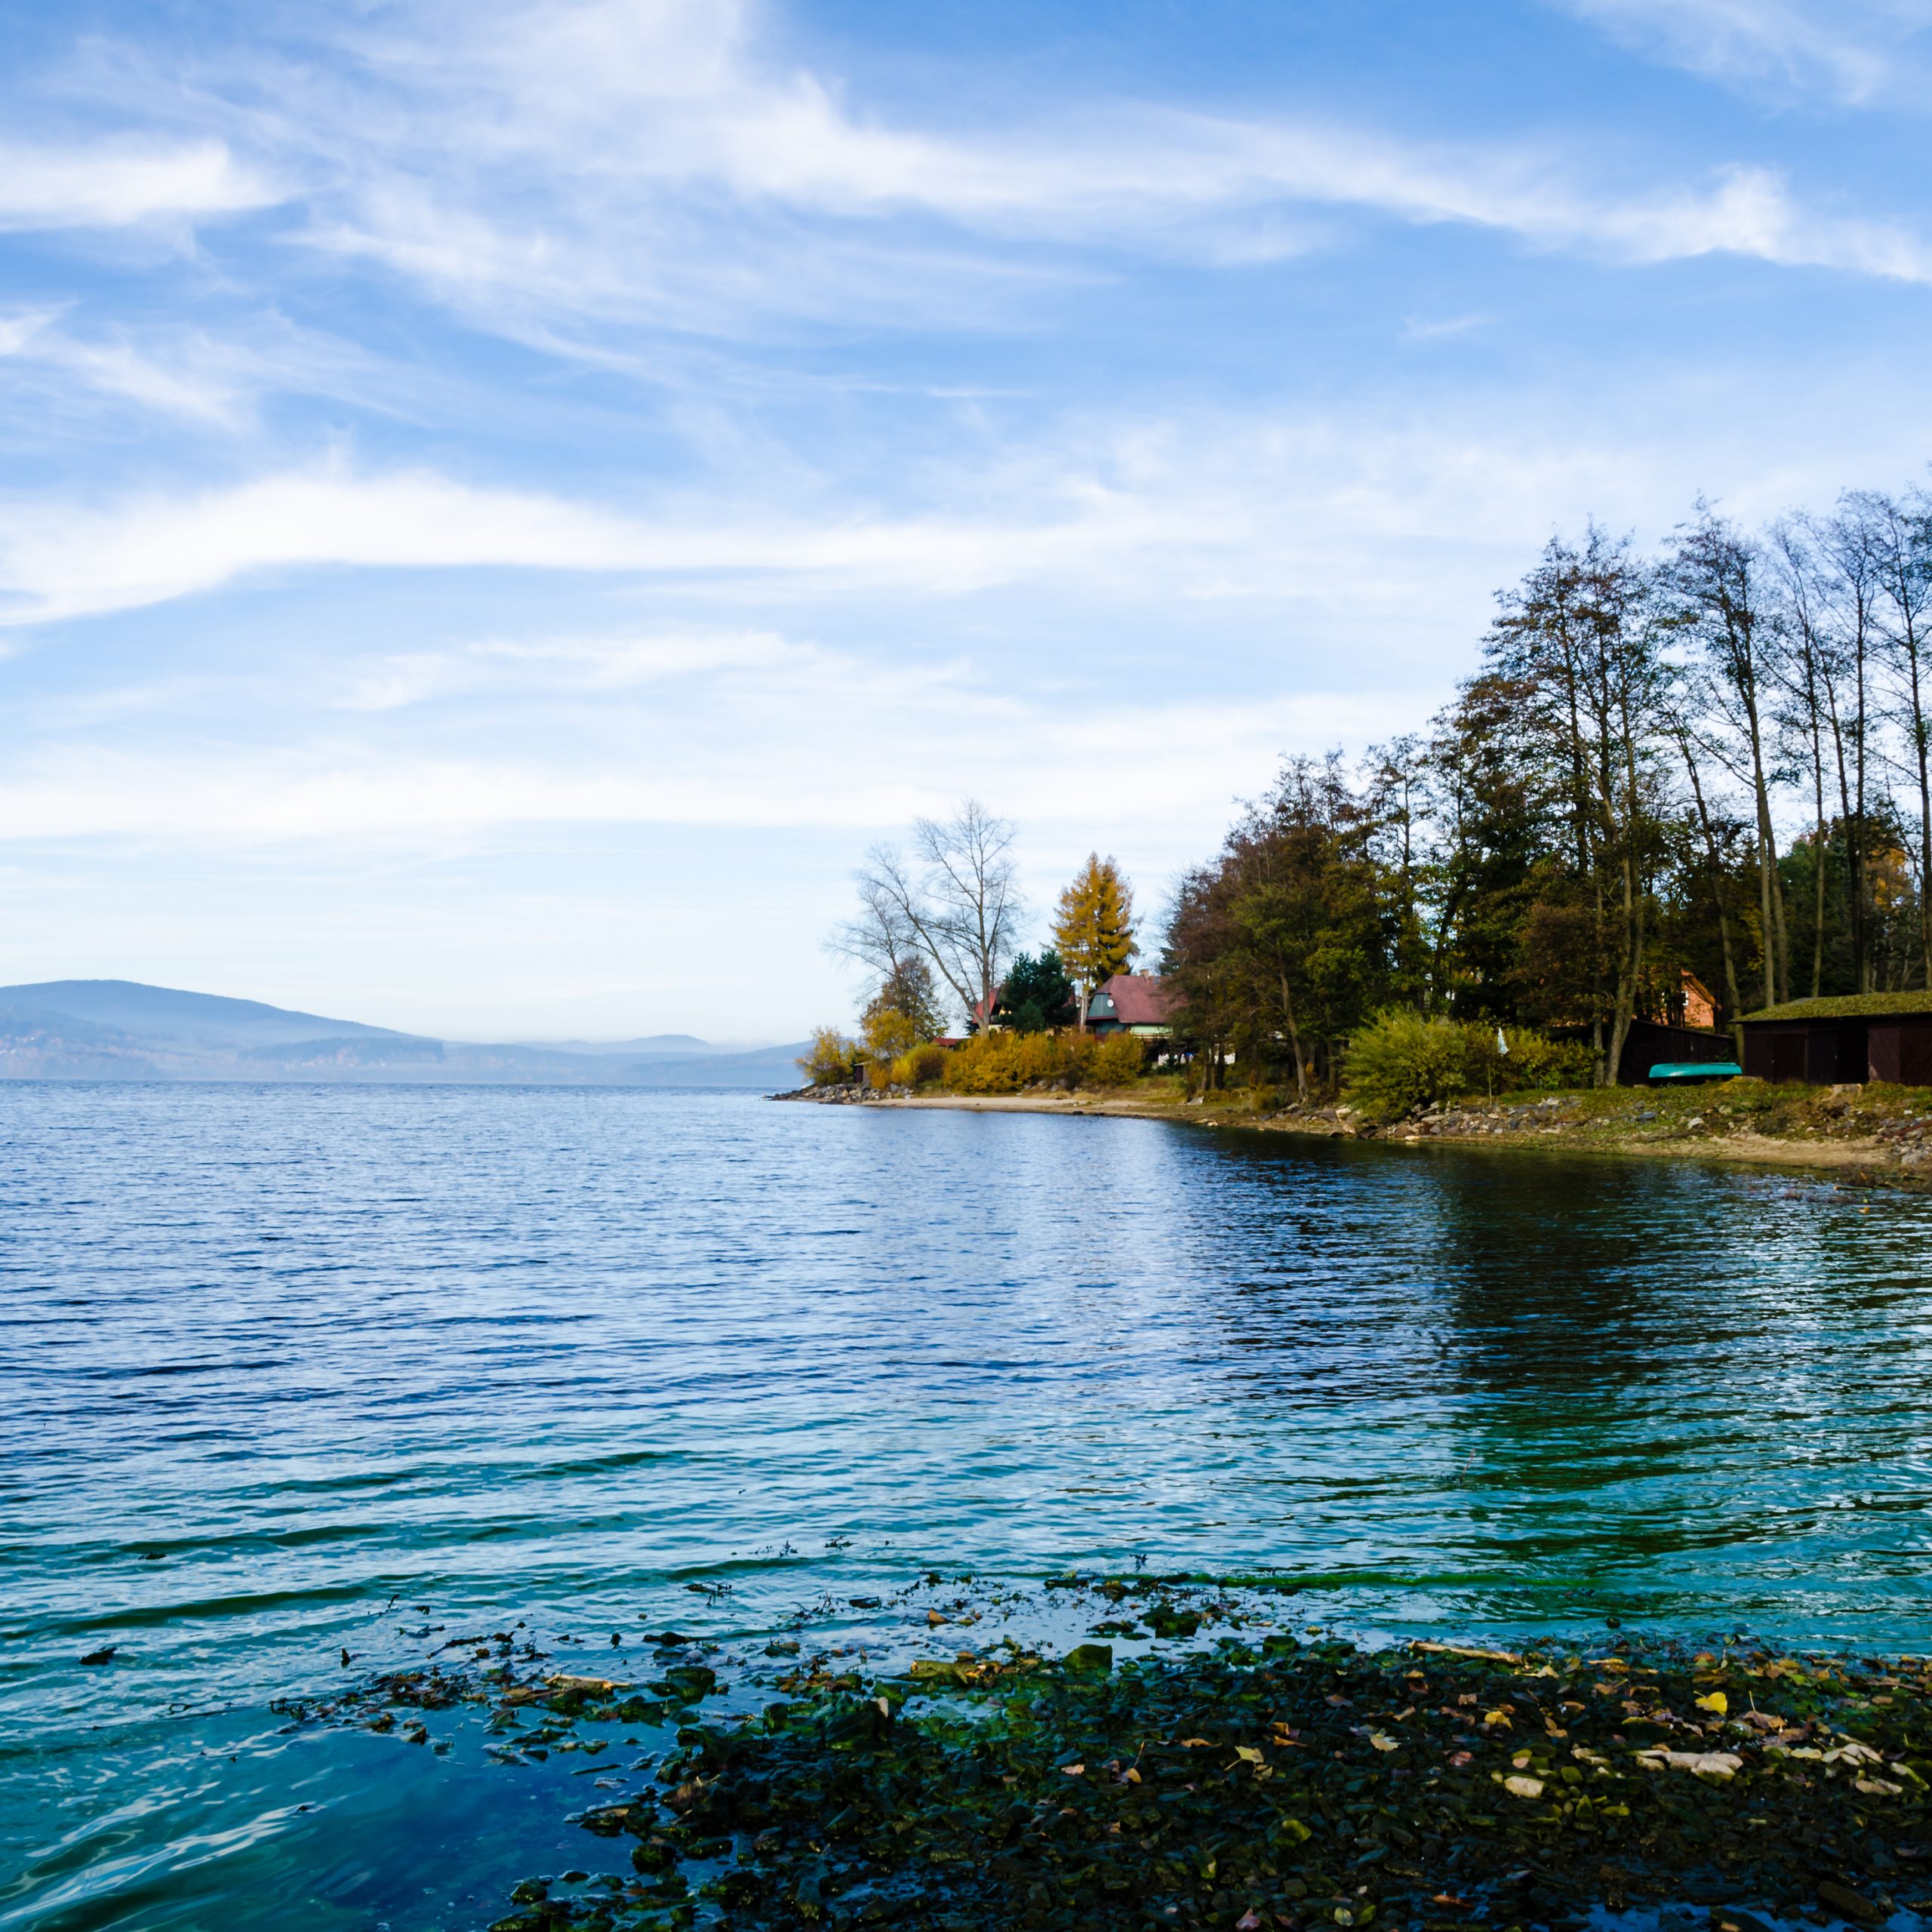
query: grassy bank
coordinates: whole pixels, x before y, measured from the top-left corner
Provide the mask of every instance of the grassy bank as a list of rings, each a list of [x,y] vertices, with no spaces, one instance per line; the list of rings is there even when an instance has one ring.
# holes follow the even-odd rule
[[[1777,1086],[1742,1078],[1690,1089],[1620,1088],[1508,1094],[1465,1101],[1394,1123],[1374,1123],[1337,1105],[1300,1106],[1269,1088],[1234,1088],[1189,1100],[1180,1076],[1163,1075],[1120,1090],[1036,1089],[1021,1094],[986,1098],[947,1094],[934,1088],[881,1100],[885,1105],[1120,1115],[1188,1121],[1199,1124],[1348,1137],[1565,1147],[1834,1169],[1850,1177],[1909,1186],[1932,1177],[1932,1090],[1881,1085],[1833,1088]]]

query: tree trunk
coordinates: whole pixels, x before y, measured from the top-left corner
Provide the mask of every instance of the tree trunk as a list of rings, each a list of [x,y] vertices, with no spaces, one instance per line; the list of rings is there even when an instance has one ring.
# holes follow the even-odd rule
[[[1932,780],[1928,778],[1928,726],[1922,701],[1920,657],[1916,628],[1908,620],[1903,633],[1908,666],[1912,733],[1921,808],[1919,888],[1921,945],[1927,987],[1932,988]]]
[[[1294,1012],[1287,977],[1284,971],[1279,974],[1283,1010],[1289,1034],[1291,1053],[1294,1057],[1298,1099],[1305,1104],[1307,1097],[1306,1078]]]
[[[1618,982],[1611,1046],[1606,1063],[1606,1086],[1619,1084],[1622,1056],[1634,1011],[1634,1003],[1641,981],[1644,943],[1644,894],[1638,870],[1637,827],[1640,798],[1630,721],[1626,709],[1623,716],[1626,790],[1625,847],[1620,866],[1622,905]]]
[[[1810,699],[1810,722],[1814,780],[1814,928],[1810,995],[1817,998],[1821,993],[1823,936],[1826,913],[1826,863],[1829,848],[1824,814],[1824,777],[1822,757],[1822,743],[1814,691],[1808,694]]]
[[[1712,825],[1687,734],[1680,728],[1677,734],[1680,753],[1683,757],[1705,843],[1711,884],[1718,921],[1724,974],[1727,1011],[1734,1025],[1743,1008],[1730,937],[1721,865]]]
[[[1789,954],[1783,916],[1782,896],[1777,879],[1775,838],[1769,803],[1759,718],[1754,690],[1747,688],[1744,700],[1751,755],[1757,823],[1764,1004],[1767,1008],[1779,1003],[1778,968],[1781,958]]]

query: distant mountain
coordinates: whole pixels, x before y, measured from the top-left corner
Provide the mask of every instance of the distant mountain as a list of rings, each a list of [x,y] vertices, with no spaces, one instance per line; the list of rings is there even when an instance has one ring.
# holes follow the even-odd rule
[[[696,1036],[679,1034],[666,1034],[614,1042],[598,1042],[574,1040],[522,1043],[535,1049],[595,1057],[614,1057],[643,1059],[714,1054],[720,1050]]]
[[[771,1091],[795,1089],[804,1080],[797,1063],[798,1057],[810,1054],[812,1043],[808,1041],[728,1054],[712,1053],[642,1060],[624,1066],[621,1076],[626,1084],[740,1087]]]
[[[239,1048],[325,1037],[398,1039],[407,1037],[388,1029],[277,1008],[260,1002],[172,989],[118,980],[54,981],[0,987],[0,1006],[74,1020],[149,1041]]]
[[[377,1081],[720,1087],[772,1090],[797,1084],[795,1057],[808,1044],[722,1053],[691,1035],[664,1034],[605,1046],[574,1041],[559,1047],[450,1042],[247,1001],[117,980],[64,980],[0,987],[0,1078]]]

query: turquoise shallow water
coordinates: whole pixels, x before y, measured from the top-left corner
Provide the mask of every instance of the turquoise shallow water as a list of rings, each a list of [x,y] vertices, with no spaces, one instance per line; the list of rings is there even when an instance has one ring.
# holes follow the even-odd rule
[[[1932,1202],[1706,1170],[1483,1152],[1293,1143],[1132,1121],[780,1106],[744,1096],[608,1091],[18,1086],[0,1099],[0,1926],[469,1927],[499,1915],[515,1877],[582,1858],[585,1836],[563,1822],[590,1781],[565,1762],[505,1770],[465,1740],[445,1757],[369,1735],[285,1732],[269,1700],[316,1694],[453,1632],[506,1627],[588,1658],[666,1622],[734,1644],[809,1611],[817,1641],[891,1646],[897,1633],[850,1602],[927,1567],[1032,1578],[1073,1564],[1284,1573],[1301,1586],[1291,1614],[1367,1634],[1635,1627],[1925,1649],[1932,1441]]]

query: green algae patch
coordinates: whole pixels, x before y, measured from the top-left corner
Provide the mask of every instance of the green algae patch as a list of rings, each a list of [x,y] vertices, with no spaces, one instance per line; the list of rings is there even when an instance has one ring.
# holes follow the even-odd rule
[[[1714,1928],[1754,1908],[1875,1924],[1932,1888],[1932,1676],[1924,1660],[1863,1661],[1636,1647],[1509,1651],[1423,1644],[1374,1652],[1279,1636],[1176,1658],[1131,1660],[1103,1672],[1092,1658],[986,1657],[914,1678],[796,1671],[762,1713],[686,1724],[651,1790],[583,1817],[592,1834],[629,1842],[630,1875],[528,1885],[497,1932],[549,1932],[549,1928],[789,1927],[1232,1928],[1523,1927],[1578,1924],[1593,1906],[1712,1906]]]

